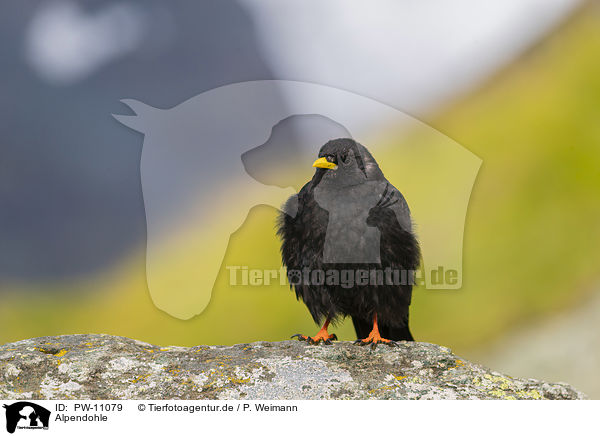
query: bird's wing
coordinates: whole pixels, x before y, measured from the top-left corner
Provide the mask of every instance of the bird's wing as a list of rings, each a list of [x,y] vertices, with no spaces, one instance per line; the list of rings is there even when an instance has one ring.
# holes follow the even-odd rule
[[[410,211],[407,203],[401,192],[386,180],[383,192],[376,206],[382,209],[389,209],[395,213],[398,223],[405,231],[412,232],[412,223]]]
[[[316,267],[321,260],[328,220],[328,213],[318,205],[314,198],[310,182],[303,187],[299,193],[290,197],[284,205],[279,216],[277,231],[282,240],[281,251],[283,264],[289,269],[301,269],[305,267]]]
[[[328,212],[321,208],[314,199],[310,181],[297,195],[291,197],[284,206],[278,222],[278,233],[282,239],[281,251],[283,264],[287,269],[290,287],[294,289],[296,297],[303,300],[310,312],[315,322],[319,323],[322,317],[329,314],[330,309],[329,305],[324,305],[320,287],[298,282],[298,276],[306,267],[310,270],[323,270],[323,250],[328,221]],[[286,213],[286,211],[292,211],[297,208],[295,215]],[[297,280],[290,280],[293,276]]]
[[[404,196],[392,185],[388,183],[377,205],[371,209],[369,216],[369,222],[380,230],[380,251],[382,264],[396,268],[415,270],[419,267],[420,255],[419,246],[414,233],[409,208]]]
[[[405,277],[410,280],[420,264],[420,251],[418,242],[412,230],[410,212],[406,201],[400,192],[392,185],[388,183],[384,188],[379,200],[375,206],[370,210],[367,224],[377,228],[380,233],[380,257],[382,269],[390,268],[395,271],[405,272]],[[408,309],[412,296],[412,281],[405,284],[379,287],[377,291],[380,302],[384,303],[380,313],[381,317],[380,330],[388,338],[398,340],[413,340],[408,327]],[[372,320],[353,316],[353,320],[358,337],[366,331],[368,323]]]

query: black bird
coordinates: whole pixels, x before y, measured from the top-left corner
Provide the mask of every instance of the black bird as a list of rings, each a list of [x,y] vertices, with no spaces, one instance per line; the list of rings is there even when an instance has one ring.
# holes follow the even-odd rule
[[[278,221],[278,233],[282,240],[281,251],[283,264],[287,267],[290,286],[306,305],[316,323],[325,322],[316,336],[293,335],[312,344],[322,342],[329,344],[338,337],[327,332],[330,322],[350,315],[352,319],[358,339],[355,343],[362,345],[383,343],[394,346],[398,340],[413,341],[408,322],[414,272],[419,266],[420,254],[419,245],[414,233],[408,206],[402,194],[387,181],[374,158],[365,147],[349,138],[329,140],[321,149],[313,166],[317,168],[314,176],[300,191],[286,202]]]

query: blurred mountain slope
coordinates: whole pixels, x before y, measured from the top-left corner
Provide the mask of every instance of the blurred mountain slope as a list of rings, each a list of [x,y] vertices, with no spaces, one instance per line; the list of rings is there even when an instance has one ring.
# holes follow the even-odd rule
[[[456,104],[432,121],[431,125],[459,142],[484,160],[473,191],[465,228],[464,255],[464,285],[460,295],[421,293],[422,300],[437,300],[438,315],[447,318],[450,311],[461,315],[446,323],[437,323],[430,339],[446,334],[448,328],[457,329],[450,343],[460,348],[487,341],[520,324],[525,324],[550,312],[565,310],[585,296],[599,275],[600,215],[600,104],[600,4],[590,2],[544,43],[533,49],[517,63],[499,74],[476,94]],[[417,299],[415,306],[416,329],[433,314],[419,316],[422,310],[430,310],[429,304]]]

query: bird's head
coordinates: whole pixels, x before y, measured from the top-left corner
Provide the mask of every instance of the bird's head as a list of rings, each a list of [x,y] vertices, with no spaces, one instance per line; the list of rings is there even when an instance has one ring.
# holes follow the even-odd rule
[[[313,180],[317,181],[314,186],[322,181],[326,181],[340,187],[354,185],[384,177],[375,160],[366,148],[352,139],[348,138],[341,138],[328,141],[320,150],[317,159],[312,165],[317,169]]]

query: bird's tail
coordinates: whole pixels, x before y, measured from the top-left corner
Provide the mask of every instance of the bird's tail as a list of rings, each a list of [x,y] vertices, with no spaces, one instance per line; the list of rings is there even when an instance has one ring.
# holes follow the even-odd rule
[[[395,341],[415,341],[410,331],[407,317],[403,326],[399,327],[393,327],[383,324],[378,325],[380,334],[383,338]],[[357,339],[363,339],[367,337],[373,328],[373,323],[374,322],[353,317],[352,320],[356,331]]]

